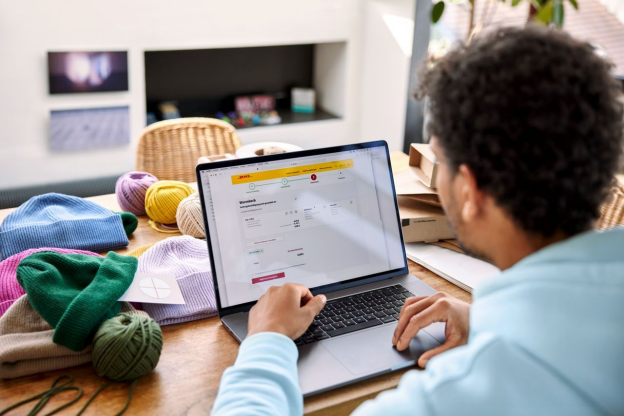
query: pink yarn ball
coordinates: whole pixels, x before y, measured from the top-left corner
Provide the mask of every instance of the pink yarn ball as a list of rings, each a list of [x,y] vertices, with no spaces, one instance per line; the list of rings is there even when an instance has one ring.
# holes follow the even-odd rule
[[[123,211],[130,212],[136,215],[146,215],[145,204],[145,197],[147,189],[153,184],[159,181],[156,177],[146,172],[141,172],[135,171],[124,174],[117,180],[115,190],[118,203]]]

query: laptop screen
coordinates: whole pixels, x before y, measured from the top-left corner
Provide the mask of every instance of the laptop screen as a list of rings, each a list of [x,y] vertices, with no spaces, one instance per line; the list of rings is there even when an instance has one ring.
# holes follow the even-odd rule
[[[311,289],[399,269],[406,266],[387,149],[383,141],[372,147],[353,146],[338,148],[343,151],[305,156],[306,152],[283,155],[279,161],[263,158],[242,160],[237,164],[206,164],[198,170],[218,291],[221,307],[225,308],[256,301],[271,286],[292,282],[303,284]]]

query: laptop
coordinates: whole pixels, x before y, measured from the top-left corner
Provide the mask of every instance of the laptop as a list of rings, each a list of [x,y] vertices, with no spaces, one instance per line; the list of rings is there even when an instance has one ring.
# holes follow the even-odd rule
[[[303,335],[295,341],[299,351],[298,369],[300,386],[305,397],[384,373],[414,365],[423,352],[442,344],[445,340],[443,323],[434,323],[418,333],[406,351],[398,352],[391,342],[401,307],[407,297],[434,294],[435,290],[410,274],[408,269],[387,142],[377,141],[364,143],[250,158],[221,161],[197,165],[196,170],[219,315],[223,324],[240,343],[247,335],[248,312],[269,287],[294,282],[306,285],[315,295],[323,292],[328,298],[326,306]]]

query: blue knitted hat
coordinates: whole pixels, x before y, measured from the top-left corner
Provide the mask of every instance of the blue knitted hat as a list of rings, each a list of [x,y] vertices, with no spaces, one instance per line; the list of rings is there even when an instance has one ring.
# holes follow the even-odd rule
[[[15,211],[8,215],[0,226],[0,258],[4,259],[15,254],[28,249],[47,247],[52,247],[100,252],[117,249],[127,246],[129,242],[120,216],[95,203],[76,197],[52,193],[32,197]]]

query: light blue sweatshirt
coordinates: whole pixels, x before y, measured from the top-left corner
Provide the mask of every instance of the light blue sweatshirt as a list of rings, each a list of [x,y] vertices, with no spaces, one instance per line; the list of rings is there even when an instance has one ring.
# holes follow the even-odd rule
[[[497,277],[481,285],[474,293],[470,319],[470,335],[468,344],[439,355],[429,362],[425,371],[410,371],[404,375],[397,389],[381,393],[377,398],[364,403],[355,411],[354,415],[567,415],[624,415],[624,228],[604,232],[588,232],[545,248],[527,257]],[[298,385],[296,361],[298,356],[294,343],[282,334],[262,333],[250,337],[242,343],[235,365],[225,371],[213,410],[214,415],[242,414],[297,415],[303,412],[303,401]]]

